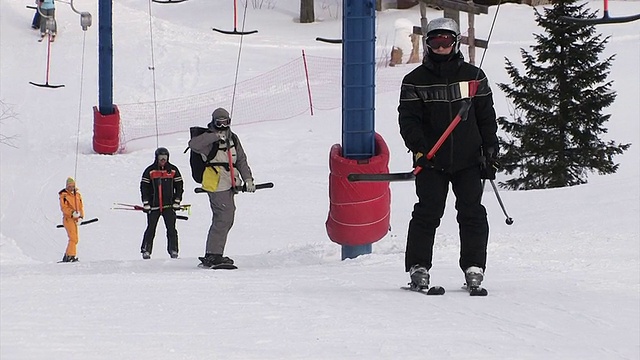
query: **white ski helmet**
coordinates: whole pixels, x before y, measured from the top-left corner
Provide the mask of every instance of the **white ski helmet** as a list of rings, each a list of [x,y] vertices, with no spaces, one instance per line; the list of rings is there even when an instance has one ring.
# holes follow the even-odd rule
[[[425,50],[427,47],[427,39],[430,35],[434,35],[440,33],[450,33],[454,35],[456,40],[454,46],[453,53],[458,53],[460,46],[460,32],[458,24],[452,19],[448,18],[440,18],[430,21],[427,25],[426,32],[426,36],[424,42]]]

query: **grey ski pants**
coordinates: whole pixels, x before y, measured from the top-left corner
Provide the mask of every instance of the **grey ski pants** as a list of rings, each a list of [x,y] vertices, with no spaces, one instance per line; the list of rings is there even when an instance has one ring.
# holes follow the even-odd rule
[[[47,20],[51,20],[53,24],[53,28],[49,29],[54,36],[57,32],[57,23],[55,19],[55,9],[42,9],[39,11],[41,11],[43,15],[45,15],[40,18],[40,32],[42,36],[44,36],[46,32],[47,28]]]
[[[206,247],[206,254],[224,254],[228,234],[234,222],[235,212],[236,209],[234,199],[235,194],[231,190],[207,193],[209,197],[210,205],[212,212],[212,222],[208,232]]]

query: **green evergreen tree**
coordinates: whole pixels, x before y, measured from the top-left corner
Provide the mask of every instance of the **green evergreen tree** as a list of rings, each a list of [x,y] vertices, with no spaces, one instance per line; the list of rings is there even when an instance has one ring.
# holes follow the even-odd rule
[[[614,56],[598,60],[609,38],[595,35],[595,26],[571,24],[562,20],[561,16],[580,18],[596,18],[595,13],[589,13],[583,9],[585,4],[573,6],[574,0],[558,0],[552,7],[544,9],[544,16],[536,8],[536,21],[547,33],[535,35],[537,44],[531,47],[535,54],[520,49],[526,71],[523,75],[509,59],[505,58],[507,72],[513,84],[497,84],[513,102],[512,122],[503,116],[497,122],[509,137],[500,139],[503,151],[501,159],[504,171],[508,174],[516,173],[518,176],[500,184],[506,188],[527,190],[570,186],[587,183],[588,171],[603,174],[615,173],[620,165],[613,162],[613,156],[620,154],[629,148],[630,144],[617,144],[613,141],[604,142],[598,136],[607,133],[604,123],[610,119],[610,114],[602,114],[602,110],[612,104],[617,94],[611,90],[612,81],[606,81]]]

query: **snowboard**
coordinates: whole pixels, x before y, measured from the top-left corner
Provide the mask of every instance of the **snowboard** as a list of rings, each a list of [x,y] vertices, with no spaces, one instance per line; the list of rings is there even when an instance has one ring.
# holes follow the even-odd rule
[[[237,269],[237,266],[233,265],[234,264],[225,263],[209,266],[208,266],[201,262],[198,266],[198,267],[203,269],[222,270],[233,270]],[[202,261],[204,260],[204,257],[198,257],[199,260]]]
[[[199,265],[198,263],[198,268],[204,269],[219,270],[234,270],[238,267],[232,264],[220,264],[211,266],[207,266],[202,263],[200,263]]]

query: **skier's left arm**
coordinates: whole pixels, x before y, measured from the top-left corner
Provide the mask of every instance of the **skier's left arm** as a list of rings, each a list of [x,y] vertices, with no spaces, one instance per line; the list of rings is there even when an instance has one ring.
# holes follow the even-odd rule
[[[498,150],[497,125],[492,92],[487,79],[484,73],[480,70],[478,88],[473,100],[475,116],[482,140],[482,146],[485,151],[490,148],[493,148],[496,154]]]
[[[85,217],[84,207],[83,202],[82,195],[78,192],[76,193],[78,201],[77,207],[78,207],[77,211],[80,213],[80,217],[83,218]]]
[[[236,150],[236,166],[241,176],[243,181],[247,182],[249,179],[253,179],[251,170],[248,164],[247,156],[237,136],[235,136]]]
[[[175,175],[173,180],[174,194],[174,202],[178,203],[178,204],[182,201],[182,197],[184,189],[184,184],[181,173],[177,167],[175,167]]]

